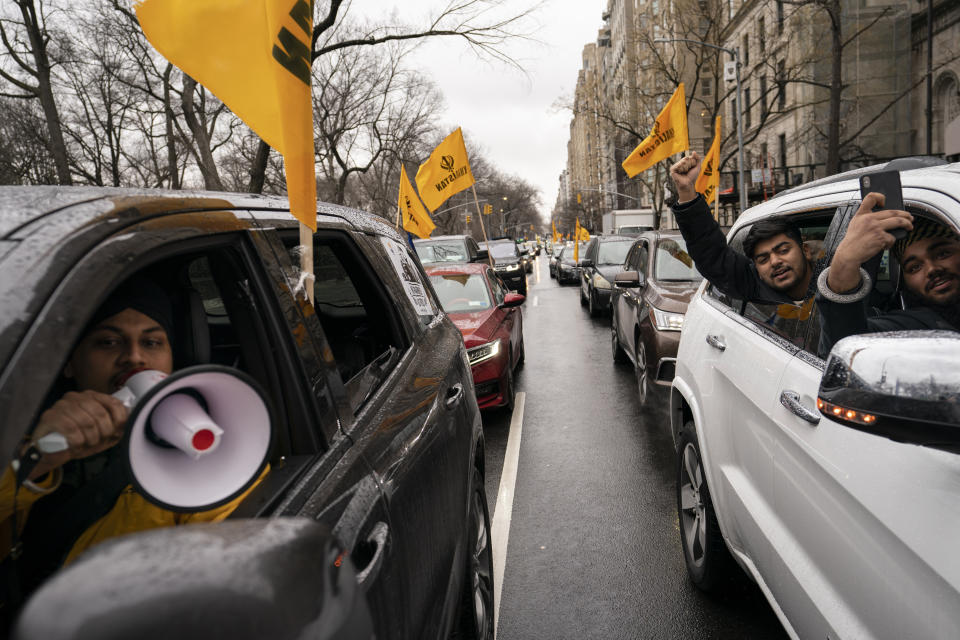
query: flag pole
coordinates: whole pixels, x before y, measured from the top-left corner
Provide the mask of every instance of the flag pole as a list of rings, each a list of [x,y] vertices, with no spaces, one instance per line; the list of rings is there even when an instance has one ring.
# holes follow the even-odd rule
[[[308,226],[301,222],[300,225],[301,264],[301,270],[304,276],[304,285],[309,302],[314,305],[314,284],[315,278],[314,271],[313,248],[313,232]]]
[[[494,267],[494,263],[489,251],[489,243],[485,229],[485,226],[483,222],[482,214],[474,184],[471,188],[474,197],[478,215],[478,218],[480,222],[483,235],[488,251],[488,261],[491,267]]]

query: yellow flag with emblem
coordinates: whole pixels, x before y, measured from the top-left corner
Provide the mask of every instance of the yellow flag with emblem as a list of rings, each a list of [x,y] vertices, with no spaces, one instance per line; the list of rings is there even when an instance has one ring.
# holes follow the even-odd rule
[[[721,136],[721,116],[716,116],[715,131],[715,136],[710,148],[703,160],[700,174],[695,184],[695,190],[703,194],[708,204],[712,203],[717,194],[719,186],[719,175],[720,152]]]
[[[401,169],[398,204],[403,220],[403,229],[423,239],[428,238],[435,228],[434,224],[418,198],[402,164]]]
[[[425,205],[431,212],[435,210],[451,196],[473,185],[475,181],[470,167],[461,129],[458,127],[433,150],[429,157],[418,169],[415,179],[418,191]]]
[[[311,92],[312,4],[309,0],[143,0],[134,7],[142,29],[147,39],[164,57],[213,93],[271,147],[281,153],[284,159],[288,195],[292,214],[312,230],[316,231],[316,193]]]
[[[687,111],[684,92],[684,84],[680,83],[672,96],[657,117],[651,132],[622,163],[622,167],[631,178],[669,156],[689,149],[689,141],[687,119]]]

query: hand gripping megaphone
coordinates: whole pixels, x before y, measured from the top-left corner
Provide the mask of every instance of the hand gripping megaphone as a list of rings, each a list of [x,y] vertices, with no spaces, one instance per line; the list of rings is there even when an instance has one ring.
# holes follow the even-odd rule
[[[225,504],[247,490],[259,476],[267,461],[272,436],[271,417],[265,394],[254,380],[241,371],[217,365],[201,365],[183,369],[168,376],[155,370],[141,371],[130,377],[123,388],[114,395],[133,408],[129,417],[123,443],[132,483],[137,491],[157,506],[174,511],[202,511]]]

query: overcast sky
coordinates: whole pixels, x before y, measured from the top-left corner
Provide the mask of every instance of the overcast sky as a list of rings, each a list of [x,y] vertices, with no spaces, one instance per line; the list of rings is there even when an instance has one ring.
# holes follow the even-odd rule
[[[547,0],[536,16],[535,36],[541,43],[519,41],[505,46],[506,53],[523,64],[525,74],[501,63],[481,60],[458,39],[437,37],[414,52],[413,64],[434,79],[444,95],[447,109],[443,119],[452,129],[460,125],[470,143],[478,145],[502,172],[517,175],[541,189],[541,216],[547,221],[557,195],[559,175],[564,168],[571,115],[569,111],[555,109],[553,105],[561,96],[571,96],[574,90],[583,47],[596,39],[607,0]],[[384,16],[402,8],[405,16],[425,15],[430,7],[446,4],[441,0],[423,0],[400,2],[393,0],[354,0],[351,12]],[[507,0],[507,8],[518,9],[530,5],[534,0]],[[410,16],[404,22],[413,23],[416,19]],[[454,68],[459,72],[455,75],[448,73]]]

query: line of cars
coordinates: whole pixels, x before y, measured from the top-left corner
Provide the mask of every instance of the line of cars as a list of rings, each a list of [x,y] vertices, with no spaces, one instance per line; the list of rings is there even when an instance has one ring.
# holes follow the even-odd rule
[[[651,231],[638,236],[613,280],[611,300],[611,349],[614,362],[633,363],[643,407],[666,411],[676,451],[676,502],[681,545],[689,579],[703,591],[724,592],[745,575],[758,584],[790,636],[801,638],[960,638],[960,559],[955,542],[960,526],[960,375],[960,337],[956,332],[918,331],[851,336],[827,348],[820,341],[819,307],[810,299],[787,305],[734,299],[699,276],[677,232]],[[787,216],[826,264],[848,228],[860,200],[859,176],[884,169],[900,169],[905,206],[913,216],[933,220],[960,235],[960,164],[933,166],[923,159],[861,169],[790,190],[742,214],[728,235],[728,246],[739,253],[750,226],[773,216]],[[866,303],[875,314],[910,309],[896,259],[888,251],[872,266],[874,289]],[[581,260],[581,298],[599,292],[598,275],[609,281],[598,267],[590,276]]]

